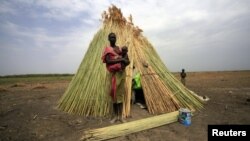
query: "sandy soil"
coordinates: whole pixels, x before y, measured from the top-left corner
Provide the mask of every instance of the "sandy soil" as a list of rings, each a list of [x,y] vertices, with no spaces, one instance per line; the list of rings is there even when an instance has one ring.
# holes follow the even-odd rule
[[[58,82],[33,84],[35,83],[22,83],[16,84],[0,85],[0,141],[49,141],[74,141],[79,139],[82,135],[83,130],[93,128],[102,127],[110,125],[109,119],[98,119],[86,118],[81,116],[71,115],[60,111],[56,109],[57,102],[64,92],[69,82],[67,81],[60,81]],[[250,71],[242,71],[240,72],[201,72],[187,73],[187,87],[191,90],[202,96],[207,96],[211,99],[205,106],[204,110],[195,113],[195,117],[192,117],[192,122],[191,126],[187,127],[177,122],[167,125],[144,131],[112,139],[110,141],[196,141],[207,141],[207,125],[212,124],[250,124]],[[143,118],[150,116],[146,110],[140,109],[137,105],[133,105],[132,110],[132,117],[127,120],[130,121]],[[178,74],[175,75],[179,78]]]

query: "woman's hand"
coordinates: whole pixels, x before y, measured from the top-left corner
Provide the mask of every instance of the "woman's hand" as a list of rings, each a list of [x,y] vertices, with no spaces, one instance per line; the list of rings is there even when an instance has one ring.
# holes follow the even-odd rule
[[[122,59],[122,57],[120,56],[116,56],[118,57],[114,59]]]
[[[126,60],[125,63],[127,65],[131,64],[130,63],[130,61],[126,59],[124,60]]]
[[[122,58],[122,61],[126,66],[130,64],[130,61],[126,58]]]

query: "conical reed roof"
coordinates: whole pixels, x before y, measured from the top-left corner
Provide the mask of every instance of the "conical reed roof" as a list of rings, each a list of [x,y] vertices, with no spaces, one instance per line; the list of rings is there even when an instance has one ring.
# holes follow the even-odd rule
[[[111,114],[111,105],[112,103],[109,95],[111,78],[110,74],[106,69],[105,64],[102,63],[101,56],[104,49],[109,44],[107,37],[110,32],[114,32],[117,36],[117,44],[121,46],[126,45],[130,51],[128,52],[131,63],[126,69],[126,92],[123,113],[124,116],[129,116],[130,112],[131,87],[132,81],[132,71],[134,66],[138,69],[141,74],[141,81],[146,103],[149,111],[152,114],[157,114],[170,112],[178,110],[181,107],[185,107],[194,110],[202,108],[202,102],[177,80],[164,64],[157,53],[147,39],[141,34],[142,30],[139,28],[133,25],[131,14],[127,21],[123,16],[121,10],[115,6],[111,6],[106,13],[105,10],[102,16],[103,20],[103,26],[95,35],[89,46],[89,47],[79,67],[77,72],[70,83],[66,91],[60,100],[58,107],[62,110],[71,113],[87,116],[107,116]]]

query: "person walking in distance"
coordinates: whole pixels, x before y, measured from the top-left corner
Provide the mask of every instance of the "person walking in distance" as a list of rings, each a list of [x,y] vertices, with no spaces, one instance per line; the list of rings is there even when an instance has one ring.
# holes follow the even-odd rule
[[[180,73],[181,79],[182,84],[185,86],[186,86],[186,79],[185,81],[186,76],[185,69],[182,69],[182,72]]]

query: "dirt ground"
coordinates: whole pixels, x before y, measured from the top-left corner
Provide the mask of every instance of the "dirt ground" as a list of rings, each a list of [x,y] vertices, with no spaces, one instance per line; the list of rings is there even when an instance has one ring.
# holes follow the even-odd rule
[[[0,141],[76,141],[83,135],[82,132],[87,129],[110,126],[109,119],[100,119],[86,118],[81,116],[71,115],[60,111],[55,108],[59,99],[63,94],[69,83],[69,81],[57,81],[52,83],[43,82],[37,83],[32,83],[4,84],[0,85]],[[112,139],[110,141],[207,141],[207,125],[212,124],[250,124],[250,71],[236,71],[234,72],[197,72],[187,73],[187,87],[191,90],[202,96],[207,96],[211,99],[205,105],[205,109],[194,113],[191,126],[187,127],[177,122],[152,129]],[[146,110],[141,109],[136,105],[132,105],[132,117],[126,120],[131,121],[151,116]],[[179,78],[179,74],[175,74],[178,78]]]

